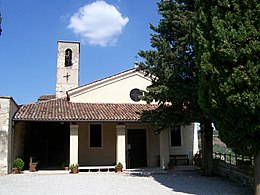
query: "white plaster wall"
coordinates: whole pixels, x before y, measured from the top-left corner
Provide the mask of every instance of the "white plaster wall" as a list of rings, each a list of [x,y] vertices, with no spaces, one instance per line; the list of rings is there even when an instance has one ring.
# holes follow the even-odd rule
[[[89,148],[89,123],[85,123],[79,123],[79,162],[80,166],[101,165],[114,165],[116,162],[116,155],[117,133],[117,123],[102,123],[103,137],[103,148]],[[153,134],[152,130],[148,127],[147,123],[126,123],[125,126],[126,132],[128,128],[129,129],[146,129],[147,135],[147,167],[157,167],[157,158],[159,154],[160,150],[159,141],[159,136]],[[122,152],[126,152],[127,142],[127,137],[125,137],[125,140],[119,140],[122,141],[120,148],[123,150]],[[125,153],[125,160],[127,163],[127,154]],[[124,147],[122,143],[126,145]]]
[[[148,128],[147,131],[147,153],[148,161],[147,163],[148,167],[157,167],[158,165],[158,155],[160,155],[160,136],[154,134],[152,129]]]
[[[103,147],[101,148],[90,148],[89,145],[89,124],[93,124],[91,123],[79,123],[79,162],[80,166],[101,165],[115,165],[116,161],[116,123],[92,123],[95,124],[101,124],[102,126],[103,140]]]
[[[170,149],[169,154],[172,155],[188,155],[190,160],[190,164],[192,163],[193,157],[193,152],[194,146],[193,142],[194,138],[194,132],[193,134],[194,128],[194,124],[192,123],[191,125],[183,126],[181,126],[182,140],[182,146],[178,147],[172,147],[170,146]],[[170,142],[168,143],[170,144]],[[169,138],[170,140],[170,137]]]
[[[135,88],[137,88],[141,90],[146,90],[146,87],[150,85],[151,83],[149,80],[144,78],[137,74],[135,74],[128,77],[125,77],[115,82],[109,82],[104,85],[99,85],[88,90],[83,92],[83,93],[72,96],[71,95],[71,100],[72,102],[93,103],[147,103],[143,101],[135,102],[130,98],[130,91]]]

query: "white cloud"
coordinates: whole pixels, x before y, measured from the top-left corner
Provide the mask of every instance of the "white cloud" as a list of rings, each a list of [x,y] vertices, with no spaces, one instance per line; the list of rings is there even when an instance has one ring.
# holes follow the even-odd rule
[[[123,29],[128,22],[129,21],[128,17],[123,17],[119,11],[117,10],[115,6],[108,4],[104,1],[100,0],[102,1],[97,1],[86,5],[80,8],[79,11],[73,14],[70,19],[70,23],[67,27],[80,37],[85,41],[92,45],[99,45],[103,47],[115,44],[117,40],[117,37],[121,34]]]

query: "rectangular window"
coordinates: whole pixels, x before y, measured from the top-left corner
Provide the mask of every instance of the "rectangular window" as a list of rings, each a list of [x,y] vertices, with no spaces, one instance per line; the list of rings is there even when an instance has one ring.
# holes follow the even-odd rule
[[[90,124],[90,130],[89,132],[90,136],[89,134],[90,138],[90,147],[102,147],[102,129],[101,124]]]
[[[170,127],[170,136],[171,146],[173,147],[177,147],[182,145],[181,140],[181,129],[180,125],[175,125],[177,126]]]

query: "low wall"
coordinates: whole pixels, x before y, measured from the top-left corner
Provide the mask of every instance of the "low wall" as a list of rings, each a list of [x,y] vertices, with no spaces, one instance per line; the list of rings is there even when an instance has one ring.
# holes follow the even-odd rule
[[[231,165],[229,164],[217,159],[214,159],[214,174],[219,176],[226,177],[234,181],[243,185],[252,188],[250,189],[254,189],[254,180],[253,176],[250,176],[238,171],[240,169],[233,165]]]

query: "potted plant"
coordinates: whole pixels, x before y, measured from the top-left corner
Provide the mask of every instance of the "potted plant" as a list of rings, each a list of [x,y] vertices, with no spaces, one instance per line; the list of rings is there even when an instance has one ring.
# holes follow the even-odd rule
[[[121,162],[117,162],[119,163],[115,166],[115,172],[122,172],[123,166]]]
[[[13,166],[13,172],[14,174],[21,173],[21,169],[22,170],[24,166],[24,162],[21,158],[17,157],[14,161]]]
[[[68,163],[69,165],[68,160],[66,160],[66,161],[62,163],[61,167],[65,169],[63,170],[69,170],[69,166]]]
[[[71,173],[77,173],[80,171],[78,170],[79,164],[72,164],[69,166],[70,172]]]

